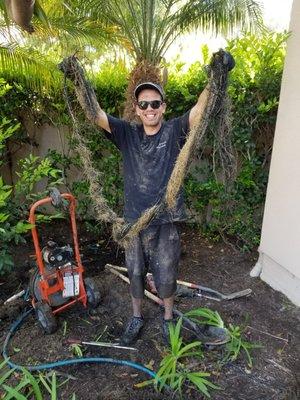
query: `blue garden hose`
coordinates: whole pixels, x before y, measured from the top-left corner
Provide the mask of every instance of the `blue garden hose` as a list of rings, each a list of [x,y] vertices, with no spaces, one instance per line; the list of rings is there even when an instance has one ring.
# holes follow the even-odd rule
[[[34,310],[31,308],[26,311],[12,324],[6,337],[3,346],[3,357],[7,363],[8,366],[17,370],[22,370],[23,367],[30,371],[37,371],[56,368],[58,367],[77,364],[86,363],[107,363],[119,365],[128,366],[144,372],[154,378],[156,377],[156,373],[140,364],[129,361],[110,358],[100,357],[87,357],[64,360],[34,366],[30,365],[21,366],[10,361],[7,352],[8,345],[11,339],[17,330],[22,324],[27,316]]]

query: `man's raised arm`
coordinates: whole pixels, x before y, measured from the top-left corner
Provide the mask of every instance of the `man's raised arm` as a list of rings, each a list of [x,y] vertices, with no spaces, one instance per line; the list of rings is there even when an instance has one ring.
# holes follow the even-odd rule
[[[200,95],[197,102],[190,112],[189,118],[189,122],[190,128],[193,128],[199,121],[202,116],[207,104],[209,93],[212,88],[211,85],[215,82],[211,82],[214,75],[218,76],[220,74],[226,70],[229,72],[233,69],[235,65],[235,61],[232,55],[228,52],[221,49],[219,51],[213,54],[209,67],[209,81],[208,83]],[[220,81],[219,85],[221,86],[225,83],[227,86],[227,78]],[[220,62],[221,61],[222,68],[220,71]]]
[[[206,85],[206,86],[199,96],[197,102],[191,110],[189,116],[189,124],[191,130],[197,123],[202,116],[205,108],[206,108],[209,92],[209,84]]]

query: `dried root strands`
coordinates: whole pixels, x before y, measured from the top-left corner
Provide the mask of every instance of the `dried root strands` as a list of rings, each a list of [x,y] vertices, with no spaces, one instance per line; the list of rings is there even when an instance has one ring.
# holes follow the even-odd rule
[[[74,85],[77,98],[87,118],[93,123],[95,123],[99,114],[101,110],[99,105],[94,91],[91,85],[85,78],[83,69],[80,65],[77,58],[73,55],[64,59],[58,66],[61,71],[65,74],[65,77],[72,81]]]
[[[201,145],[205,136],[208,126],[215,117],[219,120],[215,132],[215,141],[222,169],[224,172],[224,184],[225,181],[234,179],[236,170],[236,164],[234,152],[231,142],[230,131],[228,121],[229,108],[226,106],[228,98],[226,92],[228,80],[228,73],[235,65],[234,60],[230,54],[220,49],[219,52],[215,53],[209,66],[208,71],[210,76],[207,91],[202,109],[197,122],[192,128],[182,149],[177,159],[166,190],[166,200],[169,210],[175,207],[177,196],[186,174],[190,163],[194,155]]]
[[[72,102],[68,94],[65,85],[65,97],[69,112],[73,121],[73,135],[77,142],[75,149],[80,155],[83,166],[83,172],[90,184],[89,191],[92,199],[96,217],[100,221],[119,224],[123,225],[122,219],[120,219],[114,211],[110,209],[103,195],[103,190],[100,184],[102,177],[102,173],[93,167],[91,151],[88,148],[83,134],[72,107]],[[75,87],[76,95],[88,119],[94,122],[98,114],[100,107],[98,103],[94,92],[90,84],[85,78],[83,69],[74,55],[63,60],[63,62],[59,64],[59,69],[64,72],[65,76],[73,82]],[[121,226],[117,228],[121,231]]]

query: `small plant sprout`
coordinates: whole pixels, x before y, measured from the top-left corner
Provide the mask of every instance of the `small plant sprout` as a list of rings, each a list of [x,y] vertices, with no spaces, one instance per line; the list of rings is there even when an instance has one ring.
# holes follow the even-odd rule
[[[68,382],[70,378],[68,377],[61,382],[58,381],[56,372],[53,372],[49,373],[39,373],[39,379],[43,386],[49,394],[51,396],[51,400],[57,400],[59,397],[59,388]]]
[[[243,339],[243,330],[238,326],[234,326],[230,323],[228,331],[230,335],[230,341],[226,345],[226,350],[225,355],[221,363],[225,363],[229,361],[235,361],[243,350],[245,354],[247,359],[248,368],[252,368],[253,362],[251,354],[251,350],[256,348],[260,348],[263,346],[258,343],[251,343]]]
[[[77,357],[83,357],[83,352],[82,348],[80,344],[74,344],[76,343],[72,344],[71,344],[69,348],[73,354]]]
[[[103,330],[100,334],[101,335],[98,335],[95,339],[96,342],[100,341],[100,340],[106,332],[108,328],[108,325],[106,325]]]
[[[65,338],[67,331],[67,322],[65,319],[63,322],[63,335]]]

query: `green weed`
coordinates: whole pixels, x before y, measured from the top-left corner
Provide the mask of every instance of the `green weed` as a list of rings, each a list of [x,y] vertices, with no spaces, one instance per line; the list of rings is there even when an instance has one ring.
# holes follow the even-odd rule
[[[188,311],[185,315],[185,316],[189,318],[195,322],[201,325],[205,325],[205,324],[214,326],[222,328],[224,328],[224,322],[221,317],[217,311],[214,311],[208,308],[199,308]]]
[[[8,369],[6,365],[6,361],[3,361],[0,365],[0,398],[4,400],[16,399],[17,400],[45,400],[45,391],[49,393],[51,400],[58,400],[58,388],[65,384],[68,380],[68,378],[59,384],[57,381],[56,373],[52,372],[49,374],[45,374],[41,372],[37,375],[31,373],[26,368],[22,368],[20,373],[13,369]]]
[[[73,354],[77,357],[79,358],[83,357],[83,353],[82,346],[79,344],[71,344],[70,347],[70,349],[72,353]]]
[[[234,326],[229,323],[229,327],[228,331],[230,335],[230,341],[226,345],[225,355],[221,362],[223,364],[229,361],[235,361],[243,352],[246,356],[248,368],[252,368],[253,364],[253,360],[251,355],[251,351],[256,348],[260,348],[263,346],[258,343],[253,343],[246,341],[243,337],[243,330],[238,326]]]
[[[201,342],[197,341],[188,344],[184,344],[181,335],[182,319],[180,318],[175,326],[171,325],[169,327],[170,339],[170,347],[161,362],[160,367],[154,380],[149,380],[135,386],[140,387],[153,383],[158,392],[164,390],[162,389],[171,390],[179,394],[180,398],[184,398],[184,390],[187,386],[191,386],[205,396],[210,398],[209,389],[219,389],[219,387],[210,382],[207,378],[211,375],[207,372],[193,371],[191,365],[191,361],[203,358],[203,353],[201,349]]]

